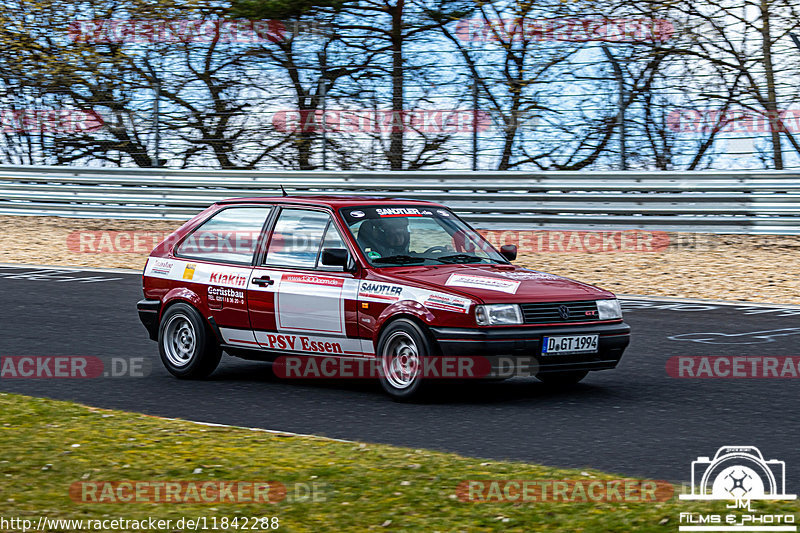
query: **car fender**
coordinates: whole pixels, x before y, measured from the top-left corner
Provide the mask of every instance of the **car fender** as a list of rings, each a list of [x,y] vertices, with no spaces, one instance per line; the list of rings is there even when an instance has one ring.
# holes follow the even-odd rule
[[[161,312],[162,317],[165,309],[173,303],[179,301],[183,301],[188,303],[195,307],[204,317],[208,317],[209,313],[198,294],[188,288],[182,287],[176,287],[167,292],[162,299]]]
[[[429,309],[417,301],[411,300],[401,300],[385,308],[378,317],[378,327],[374,329],[373,342],[377,346],[378,337],[387,323],[393,319],[405,316],[410,316],[427,325],[432,325],[435,319],[435,317]]]

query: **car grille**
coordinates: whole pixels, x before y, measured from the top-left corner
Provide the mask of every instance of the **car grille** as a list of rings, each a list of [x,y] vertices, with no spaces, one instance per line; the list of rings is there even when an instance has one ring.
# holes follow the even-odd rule
[[[556,302],[534,303],[526,303],[520,304],[524,319],[524,323],[529,324],[582,322],[598,320],[597,307],[595,301],[580,301],[576,302]],[[563,318],[560,309],[563,305],[569,312],[568,318]]]

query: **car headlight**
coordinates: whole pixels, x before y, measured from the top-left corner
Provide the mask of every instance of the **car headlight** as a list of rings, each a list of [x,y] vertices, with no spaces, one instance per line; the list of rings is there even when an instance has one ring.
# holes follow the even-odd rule
[[[622,314],[621,307],[617,299],[612,299],[610,300],[597,300],[596,303],[598,311],[598,320],[609,320],[622,318]]]
[[[475,314],[477,324],[482,326],[491,325],[523,324],[523,319],[520,307],[516,304],[492,304],[490,305],[476,305]]]

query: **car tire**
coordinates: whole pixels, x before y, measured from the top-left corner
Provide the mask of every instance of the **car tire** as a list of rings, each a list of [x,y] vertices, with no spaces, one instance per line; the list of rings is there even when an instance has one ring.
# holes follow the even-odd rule
[[[407,401],[421,398],[427,390],[429,383],[421,376],[424,358],[429,357],[432,353],[432,346],[427,336],[421,327],[409,319],[397,319],[389,324],[380,335],[377,350],[380,374],[379,379],[384,390],[396,401]]]
[[[198,311],[193,307],[184,303],[177,303],[167,309],[161,319],[158,336],[159,350],[162,362],[167,370],[176,377],[184,379],[201,379],[209,376],[218,366],[222,352],[213,334]]]
[[[536,376],[538,380],[548,385],[561,386],[565,386],[577,384],[579,382],[587,376],[588,371],[568,371],[546,372],[541,373]]]

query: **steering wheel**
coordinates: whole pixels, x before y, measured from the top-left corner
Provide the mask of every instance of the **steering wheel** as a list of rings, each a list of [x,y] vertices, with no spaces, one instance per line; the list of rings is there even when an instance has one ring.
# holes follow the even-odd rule
[[[426,254],[433,253],[438,253],[436,252],[443,253],[449,252],[453,251],[447,248],[447,246],[443,246],[439,245],[441,246],[433,246],[424,251],[423,254],[428,255]]]

